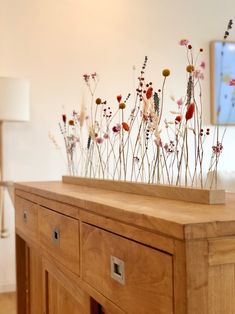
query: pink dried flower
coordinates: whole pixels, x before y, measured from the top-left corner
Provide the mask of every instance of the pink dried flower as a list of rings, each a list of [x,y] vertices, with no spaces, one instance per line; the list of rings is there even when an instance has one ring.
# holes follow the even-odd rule
[[[104,139],[108,139],[109,137],[108,133],[105,133],[103,137]]]
[[[79,115],[78,114],[74,109],[72,115],[75,116]]]
[[[121,125],[119,124],[115,124],[117,125],[113,126],[112,130],[115,134],[116,133],[120,132],[121,128]]]
[[[202,61],[200,65],[200,67],[204,70],[206,65],[204,61]]]
[[[196,70],[194,73],[194,77],[197,79],[199,79],[203,80],[204,79],[204,75],[200,70]]]
[[[121,124],[117,123],[116,126],[119,132],[121,129]]]
[[[183,46],[187,46],[189,42],[190,41],[186,39],[182,39],[179,41],[179,45]]]
[[[181,97],[178,101],[177,99],[177,102],[176,102],[179,107],[182,106],[183,102]]]
[[[96,137],[96,140],[97,144],[102,144],[103,142],[103,138],[99,137]]]

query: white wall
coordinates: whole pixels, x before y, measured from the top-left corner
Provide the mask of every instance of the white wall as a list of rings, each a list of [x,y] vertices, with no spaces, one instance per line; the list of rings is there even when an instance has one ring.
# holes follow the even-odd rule
[[[205,49],[205,60],[208,65],[208,47],[209,41],[222,38],[227,23],[235,9],[235,0],[196,0],[166,0],[162,1],[152,0],[92,0],[0,0],[0,75],[30,78],[31,82],[31,119],[29,123],[11,123],[5,125],[4,148],[5,170],[5,178],[9,180],[43,180],[58,179],[65,171],[65,165],[60,152],[55,150],[48,139],[48,130],[59,136],[57,125],[64,104],[68,111],[78,104],[84,87],[81,77],[83,73],[97,71],[101,78],[98,93],[111,100],[119,93],[125,94],[132,90],[132,65],[140,66],[145,55],[149,56],[148,77],[157,84],[161,83],[160,75],[162,68],[168,67],[173,72],[168,84],[169,93],[179,97],[184,93],[185,83],[183,73],[186,64],[182,48],[177,45],[180,38],[189,38],[195,47]],[[6,240],[0,240],[0,290],[12,288],[14,284],[14,239],[13,230],[14,212],[7,201],[7,221],[12,236]],[[235,153],[233,146],[235,131],[232,126],[228,131],[224,155],[221,167],[229,171],[233,170]],[[204,93],[205,121],[209,123],[209,76],[207,67],[207,77],[204,83]],[[235,41],[235,29],[230,39]]]

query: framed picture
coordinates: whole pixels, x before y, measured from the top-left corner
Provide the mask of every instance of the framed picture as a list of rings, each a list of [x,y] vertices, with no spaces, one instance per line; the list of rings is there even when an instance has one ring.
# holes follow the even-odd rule
[[[235,126],[235,42],[213,41],[215,42],[211,42],[210,48],[211,72],[211,119],[213,124],[226,125],[230,124]]]

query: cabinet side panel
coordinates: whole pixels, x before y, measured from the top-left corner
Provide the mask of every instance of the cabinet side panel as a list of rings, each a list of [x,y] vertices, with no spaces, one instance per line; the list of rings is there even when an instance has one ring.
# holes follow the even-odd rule
[[[223,313],[230,314],[235,314],[235,264],[225,264],[223,265],[211,266],[209,270],[209,314],[219,314]]]
[[[208,242],[204,239],[205,240],[186,241],[186,258],[187,294],[187,313],[190,314],[209,314],[208,307]]]

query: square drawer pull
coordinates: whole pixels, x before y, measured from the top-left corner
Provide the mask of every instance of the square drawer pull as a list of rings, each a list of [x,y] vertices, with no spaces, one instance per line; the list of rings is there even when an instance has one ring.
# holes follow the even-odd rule
[[[111,257],[111,278],[112,278],[118,282],[124,285],[125,285],[125,276],[124,265],[124,261],[123,261],[116,257],[112,256]]]
[[[55,227],[52,232],[52,236],[53,242],[55,245],[59,245],[60,239],[60,232],[59,228]]]

